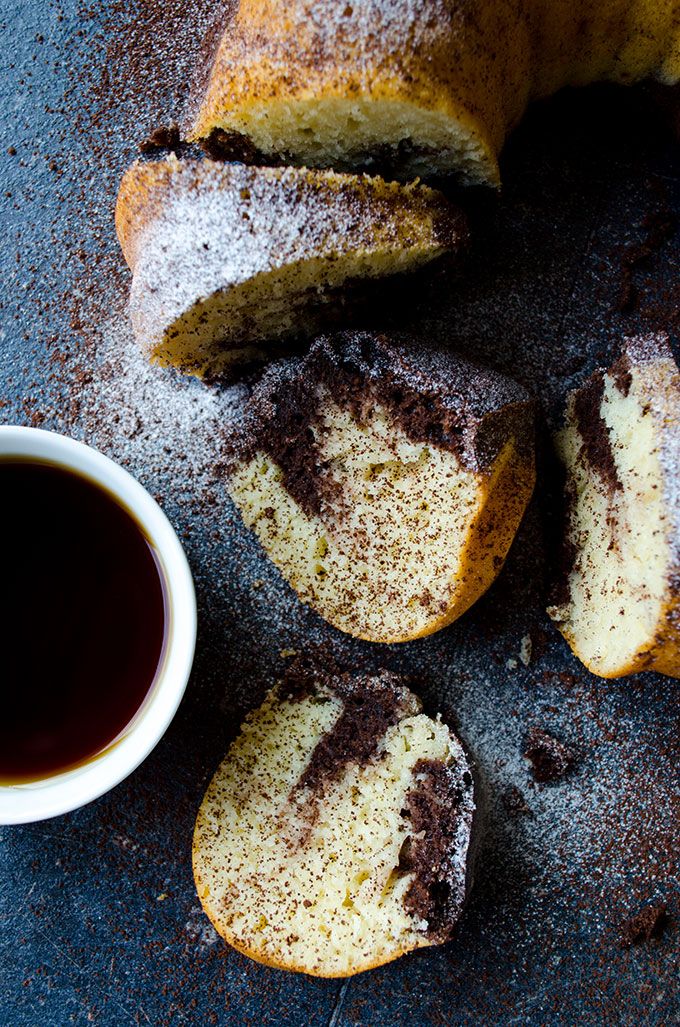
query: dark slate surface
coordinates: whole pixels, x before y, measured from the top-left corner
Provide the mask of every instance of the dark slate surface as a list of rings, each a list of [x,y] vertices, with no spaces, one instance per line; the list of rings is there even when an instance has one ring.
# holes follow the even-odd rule
[[[238,523],[214,470],[220,435],[238,408],[238,390],[210,393],[198,384],[146,369],[132,349],[123,311],[128,279],[116,246],[111,220],[117,180],[148,128],[178,112],[196,40],[200,4],[180,3],[8,3],[1,4],[0,175],[4,246],[0,250],[0,422],[41,425],[84,438],[126,464],[159,499],[184,539],[196,580],[200,612],[198,658],[185,701],[166,737],[142,767],[112,793],[75,814],[32,826],[0,829],[0,1023],[9,1027],[146,1024],[446,1025],[673,1024],[678,1019],[678,755],[677,684],[655,676],[608,684],[590,677],[571,656],[542,613],[550,521],[549,457],[543,445],[541,485],[499,582],[458,624],[435,637],[401,647],[381,648],[344,639],[299,604]],[[261,967],[225,948],[203,916],[193,890],[190,866],[191,824],[204,787],[240,721],[283,665],[286,650],[323,646],[351,663],[404,668],[414,675],[429,707],[451,718],[475,753],[489,793],[486,840],[480,856],[477,887],[455,942],[343,983],[303,978]],[[465,193],[462,201],[471,214],[475,240],[464,268],[425,294],[428,332],[516,375],[544,400],[547,418],[554,423],[564,391],[613,355],[622,332],[665,325],[677,343],[680,184],[671,116],[648,91],[596,89],[541,105],[519,129],[505,154],[503,198]],[[575,746],[579,760],[572,774],[554,785],[536,786],[521,754],[527,730],[541,725]],[[627,950],[620,943],[620,923],[653,900],[667,903],[672,923],[660,939]],[[519,658],[521,640],[529,634],[534,646],[528,667]],[[508,788],[520,789],[527,811],[514,812]],[[49,615],[48,596],[36,612]]]

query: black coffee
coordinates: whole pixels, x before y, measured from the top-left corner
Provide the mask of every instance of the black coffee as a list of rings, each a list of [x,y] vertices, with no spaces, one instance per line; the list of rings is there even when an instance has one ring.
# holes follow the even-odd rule
[[[165,589],[155,550],[130,512],[108,493],[87,479],[56,465],[0,458],[0,783],[36,780],[89,760],[115,739],[136,714],[150,690],[163,654],[167,618]]]

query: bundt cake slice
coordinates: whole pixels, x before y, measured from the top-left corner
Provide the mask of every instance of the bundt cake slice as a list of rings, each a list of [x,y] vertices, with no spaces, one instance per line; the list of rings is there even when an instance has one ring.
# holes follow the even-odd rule
[[[509,380],[446,352],[436,351],[404,337],[364,333],[341,333],[316,340],[307,356],[272,365],[255,388],[227,455],[229,490],[247,526],[255,532],[268,555],[302,599],[336,627],[355,636],[378,642],[406,641],[434,632],[456,619],[489,587],[499,572],[530,497],[534,482],[533,405],[524,390]]]
[[[567,521],[561,575],[548,611],[577,657],[595,674],[609,679],[649,669],[680,678],[680,375],[665,335],[656,334],[626,339],[620,359],[607,371],[599,371],[568,399],[564,428],[557,438],[558,449],[566,468]]]
[[[185,133],[191,141],[208,140],[212,150],[224,139],[231,147],[234,137],[242,137],[262,154],[296,164],[350,170],[377,164],[405,177],[458,171],[465,180],[498,182],[497,153],[503,141],[507,104],[517,119],[526,103],[529,47],[526,24],[518,24],[514,3],[475,4],[477,12],[447,0],[400,0],[388,3],[360,0],[348,4],[315,0],[239,0],[220,11],[221,32],[211,33],[186,115]]]
[[[134,164],[123,177],[116,210],[116,225],[124,255],[133,273],[130,313],[136,336],[151,360],[202,376],[215,376],[265,355],[267,342],[313,333],[323,323],[341,286],[413,270],[458,247],[466,236],[462,217],[438,192],[417,184],[402,186],[376,178],[288,168],[258,168],[204,161],[181,162],[171,157],[162,162]]]
[[[208,788],[197,816],[193,847],[194,876],[200,901],[218,932],[236,949],[262,963],[323,977],[348,976],[385,963],[415,949],[448,941],[460,916],[470,884],[476,810],[472,772],[462,746],[446,725],[421,713],[421,704],[398,677],[384,671],[370,678],[302,669],[291,674],[268,694],[260,708],[250,714]]]
[[[209,35],[184,127],[190,141],[208,140],[208,150],[233,152],[236,138],[267,157],[310,166],[344,169],[386,165],[402,177],[455,173],[465,182],[499,184],[498,155],[509,130],[519,121],[530,99],[549,95],[564,86],[606,80],[627,83],[653,75],[665,82],[677,82],[680,75],[680,0],[388,0],[294,0],[232,0],[219,6],[215,30]]]

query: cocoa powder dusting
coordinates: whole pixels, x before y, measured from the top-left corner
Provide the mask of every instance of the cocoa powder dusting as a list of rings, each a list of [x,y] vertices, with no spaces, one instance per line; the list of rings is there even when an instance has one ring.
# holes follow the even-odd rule
[[[442,1027],[456,1014],[477,1023],[671,1022],[677,1008],[677,932],[639,952],[621,950],[617,931],[626,917],[652,901],[677,919],[677,683],[657,674],[605,686],[578,666],[543,615],[541,488],[497,585],[457,625],[412,645],[379,649],[340,637],[300,605],[243,530],[221,486],[216,466],[242,407],[242,395],[208,389],[147,365],[134,346],[124,309],[130,282],[116,243],[111,218],[119,178],[150,126],[175,123],[214,4],[170,0],[163,4],[117,2],[18,6],[6,23],[8,81],[17,89],[1,152],[7,232],[1,410],[3,423],[38,424],[88,441],[129,468],[160,501],[184,541],[196,582],[201,626],[194,674],[174,723],[153,755],[110,795],[66,818],[2,831],[3,898],[18,916],[5,924],[8,985],[0,999],[5,1021],[46,1022],[145,1023],[261,1026],[264,1017],[290,1025],[335,1019],[360,1024],[409,1016]],[[492,807],[478,890],[459,944],[404,960],[345,985],[269,971],[223,945],[199,908],[189,868],[189,839],[201,795],[240,721],[280,671],[279,650],[306,645],[312,637],[373,674],[375,662],[419,677],[429,705],[453,709],[487,777]],[[637,218],[649,163],[662,167],[677,217],[677,143],[667,147],[641,90],[608,89],[566,92],[534,110],[505,150],[503,195],[480,202],[466,274],[423,294],[410,322],[427,315],[422,335],[452,345],[525,383],[559,418],[566,390],[617,353],[621,336],[631,331],[680,328],[677,233],[634,270],[635,302],[618,312],[621,241]],[[580,762],[561,787],[527,789],[521,726],[540,712],[558,730],[579,738]],[[540,673],[506,670],[506,656],[533,623],[549,635]],[[534,816],[518,816],[504,809],[500,795],[512,780],[526,793]],[[479,202],[467,191],[464,206]]]
[[[645,264],[676,231],[678,226],[678,220],[674,211],[669,206],[665,197],[658,208],[645,214],[640,225],[642,238],[626,247],[621,256],[621,277],[619,293],[615,302],[617,309],[623,312],[632,312],[640,303],[640,294],[635,282],[635,273],[641,265]]]

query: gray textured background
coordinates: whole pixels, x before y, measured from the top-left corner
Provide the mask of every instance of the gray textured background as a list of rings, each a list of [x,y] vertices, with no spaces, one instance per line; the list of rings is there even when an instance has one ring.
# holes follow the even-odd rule
[[[0,421],[53,428],[89,441],[128,466],[160,501],[183,538],[196,580],[201,625],[195,671],[177,718],[156,751],[129,780],[79,813],[31,826],[0,829],[0,1024],[12,1027],[82,1024],[426,1025],[674,1024],[678,1014],[678,684],[653,676],[607,684],[587,675],[542,614],[550,495],[542,483],[502,575],[486,597],[451,629],[418,643],[387,649],[344,639],[299,604],[237,522],[214,468],[221,437],[238,408],[239,390],[216,392],[145,367],[132,347],[123,310],[128,280],[111,227],[117,180],[148,129],[177,113],[206,4],[167,2],[159,16],[148,3],[8,3],[1,3],[0,172],[3,242],[0,252]],[[302,978],[258,966],[223,946],[200,911],[189,870],[192,822],[202,791],[240,721],[283,665],[282,651],[313,645],[368,667],[402,667],[416,676],[427,704],[456,722],[489,784],[490,803],[477,887],[455,942],[343,983]],[[463,194],[474,228],[474,245],[464,268],[426,296],[429,333],[514,374],[540,396],[552,421],[565,390],[614,353],[622,332],[666,325],[677,342],[680,182],[670,117],[647,91],[596,89],[541,105],[517,132],[505,155],[503,197]],[[521,754],[528,728],[541,725],[577,747],[575,771],[561,782],[537,787]],[[619,925],[649,901],[666,901],[673,921],[660,940],[627,950],[620,945]],[[521,789],[529,812],[514,814],[503,799],[510,785]],[[51,605],[47,595],[36,602],[36,642]],[[528,667],[518,660],[521,639],[531,635],[534,655]],[[626,265],[631,265],[635,292],[621,311]],[[651,239],[643,260],[636,246]]]

